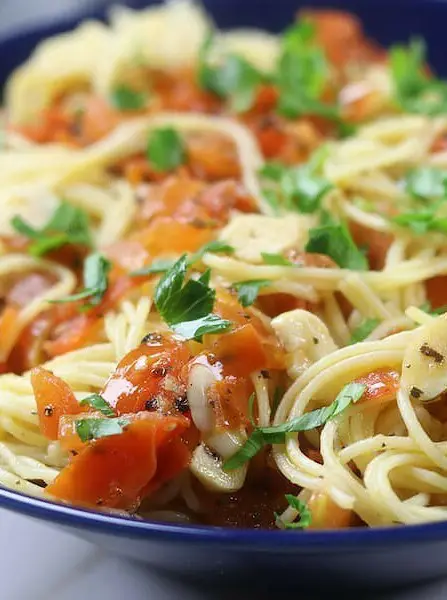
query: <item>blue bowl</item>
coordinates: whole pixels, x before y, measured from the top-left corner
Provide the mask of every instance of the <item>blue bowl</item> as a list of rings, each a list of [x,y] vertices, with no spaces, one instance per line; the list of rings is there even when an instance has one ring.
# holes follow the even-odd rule
[[[212,581],[216,589],[235,581],[258,582],[266,592],[271,584],[272,594],[281,586],[290,586],[300,593],[306,584],[311,590],[325,585],[338,590],[340,585],[384,587],[407,584],[447,575],[447,523],[376,529],[361,529],[305,533],[274,531],[242,530],[195,526],[182,526],[147,522],[82,510],[29,497],[0,488],[0,506],[26,515],[53,523],[114,552],[146,562],[157,570],[175,576],[195,577]],[[431,63],[439,73],[447,75],[445,24],[447,20],[447,0],[331,0],[309,0],[303,4],[321,7],[328,5],[357,13],[363,21],[369,34],[385,45],[406,40],[412,35],[421,35],[428,40]],[[297,0],[203,0],[221,27],[250,25],[278,31],[288,24],[299,6]],[[0,40],[0,82],[5,80],[11,70],[25,59],[40,40],[53,34],[71,29],[77,24],[71,20],[20,33],[9,39]],[[133,0],[128,5],[138,8],[148,4]]]

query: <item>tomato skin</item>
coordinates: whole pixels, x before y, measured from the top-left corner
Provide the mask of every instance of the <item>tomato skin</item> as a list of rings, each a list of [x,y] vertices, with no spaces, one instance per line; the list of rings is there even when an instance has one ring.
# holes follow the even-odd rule
[[[312,516],[311,523],[309,529],[338,529],[350,527],[352,519],[354,513],[350,510],[341,508],[324,492],[314,492],[307,504]]]
[[[384,267],[388,251],[393,241],[393,236],[387,233],[376,231],[356,222],[349,222],[349,228],[352,236],[355,242],[358,246],[366,245],[368,250],[367,256],[370,267],[374,270],[382,270]]]
[[[400,383],[400,375],[397,370],[384,368],[382,369],[378,369],[366,375],[356,379],[355,382],[366,386],[366,389],[360,401],[361,403],[370,402],[388,403],[394,400],[398,391]]]
[[[37,409],[41,431],[46,438],[57,441],[59,433],[59,424],[60,418],[64,415],[74,415],[79,413],[82,409],[68,385],[61,379],[49,371],[39,366],[31,372],[31,381],[37,405]]]
[[[47,487],[46,494],[77,505],[100,506],[130,510],[138,506],[144,494],[154,490],[168,478],[175,476],[186,466],[189,453],[179,449],[181,442],[172,443],[189,427],[189,420],[183,417],[173,417],[160,415],[156,413],[145,413],[139,416],[129,415],[130,422],[121,434],[104,437],[90,443],[86,448],[73,458],[68,466],[64,468],[54,482]],[[160,465],[160,476],[156,475]]]
[[[181,376],[183,367],[191,357],[187,343],[179,341],[170,336],[161,337],[155,336],[154,340],[140,346],[126,355],[118,365],[115,371],[106,383],[101,394],[108,404],[120,415],[127,413],[136,413],[145,409],[148,401],[156,400],[155,410],[160,410],[165,414],[173,409],[176,399],[183,396],[186,391],[186,383]]]
[[[217,359],[223,366],[224,373],[228,373],[237,377],[248,377],[255,371],[263,369],[279,369],[284,368],[283,356],[279,345],[270,340],[263,338],[253,325],[248,323],[229,332],[218,337],[211,346],[211,351]]]
[[[443,307],[447,304],[447,275],[442,275],[427,280],[425,283],[426,288],[427,298],[432,308],[435,309]]]

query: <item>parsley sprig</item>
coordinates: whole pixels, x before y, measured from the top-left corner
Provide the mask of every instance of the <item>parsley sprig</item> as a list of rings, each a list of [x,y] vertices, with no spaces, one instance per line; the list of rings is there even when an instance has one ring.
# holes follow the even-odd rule
[[[127,112],[137,111],[143,109],[147,103],[147,94],[135,90],[125,85],[120,85],[113,90],[110,99],[113,106],[120,111]]]
[[[87,418],[77,419],[75,422],[75,428],[78,435],[82,442],[87,442],[114,435],[118,435],[122,433],[124,428],[130,424],[129,419],[120,417],[116,418]]]
[[[419,38],[412,39],[408,46],[396,45],[390,49],[390,63],[396,101],[405,112],[429,115],[433,116],[443,114],[447,111],[447,83],[434,77],[430,77],[426,70],[426,49],[425,42]]]
[[[329,406],[314,410],[283,424],[277,426],[263,427],[256,427],[243,446],[229,459],[224,464],[225,470],[230,471],[240,467],[255,456],[265,445],[272,444],[280,444],[285,442],[287,433],[307,431],[314,429],[323,425],[328,421],[333,419],[341,413],[353,403],[357,402],[363,395],[366,389],[365,385],[357,383],[349,383],[340,392],[334,401]]]
[[[89,406],[94,409],[100,412],[107,417],[114,417],[115,413],[110,406],[106,401],[101,395],[95,393],[90,395],[83,399],[80,403],[81,406]]]
[[[324,254],[332,258],[336,264],[343,268],[359,271],[368,270],[368,263],[364,254],[356,245],[346,225],[345,224],[329,223],[309,230],[309,240],[305,248],[306,252],[313,253]]]
[[[177,131],[171,127],[165,127],[156,129],[152,131],[149,137],[147,149],[147,157],[154,169],[158,171],[163,172],[174,170],[185,162],[186,158],[186,148],[183,139]]]
[[[333,184],[323,177],[322,169],[328,153],[327,147],[323,146],[312,155],[308,163],[297,167],[288,167],[278,162],[267,162],[260,171],[260,175],[265,179],[276,184],[276,189],[269,188],[263,191],[269,203],[277,214],[281,212],[280,209],[284,207],[288,210],[306,214],[315,213],[321,208],[322,200],[333,188]]]
[[[61,202],[45,226],[40,229],[34,228],[19,216],[17,214],[11,221],[12,227],[19,233],[32,240],[28,250],[30,254],[37,256],[41,256],[69,244],[74,245],[82,245],[91,248],[92,240],[89,225],[89,219],[87,214],[81,209],[65,202]]]
[[[380,323],[380,320],[375,318],[367,318],[357,327],[353,330],[350,341],[350,344],[355,344],[364,341],[377,327]]]
[[[66,303],[73,302],[84,299],[88,299],[87,308],[98,305],[104,297],[108,287],[108,274],[111,267],[111,263],[104,256],[99,253],[95,253],[87,257],[84,263],[83,275],[84,289],[77,293],[51,302],[56,303]]]
[[[214,334],[229,330],[231,322],[223,319],[217,315],[212,313],[216,292],[209,285],[210,270],[206,271],[198,280],[190,279],[186,281],[188,266],[187,256],[183,255],[164,275],[160,280],[155,291],[155,303],[162,319],[176,332],[187,339],[193,339],[200,342],[205,334]]]
[[[290,507],[291,507],[297,511],[299,517],[298,521],[287,523],[283,521],[278,513],[274,512],[275,519],[278,526],[283,529],[304,529],[310,526],[312,521],[312,514],[306,503],[295,496],[291,494],[286,494],[285,497]]]
[[[243,58],[234,54],[230,54],[219,61],[213,61],[211,56],[214,44],[214,37],[211,33],[205,40],[199,54],[198,80],[201,87],[215,94],[221,98],[228,100],[230,109],[238,113],[246,112],[253,106],[259,86],[265,81],[265,76],[252,65]]]

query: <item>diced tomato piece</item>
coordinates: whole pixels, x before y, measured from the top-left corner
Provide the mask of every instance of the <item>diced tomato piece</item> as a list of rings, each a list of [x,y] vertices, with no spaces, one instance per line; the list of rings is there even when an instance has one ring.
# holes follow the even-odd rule
[[[196,177],[210,181],[215,181],[225,179],[239,179],[241,174],[239,161],[234,143],[221,135],[208,133],[192,136],[188,140],[188,164],[191,171]]]
[[[430,304],[433,309],[444,307],[447,303],[447,275],[442,275],[427,280],[425,283],[426,288],[427,298]]]
[[[59,420],[64,415],[73,415],[78,414],[81,410],[80,406],[68,384],[51,372],[41,367],[38,367],[31,372],[31,381],[36,401],[41,432],[49,439],[54,440],[58,439],[59,431]]]
[[[174,438],[161,448],[158,456],[157,469],[155,476],[145,488],[142,493],[143,498],[149,496],[158,489],[165,483],[173,479],[187,467],[191,458],[191,451],[185,442],[180,438]],[[186,433],[190,430],[187,428]]]
[[[160,99],[160,109],[171,110],[185,112],[191,111],[195,112],[216,113],[222,104],[222,100],[215,95],[202,90],[198,85],[196,72],[191,70],[184,70],[175,72],[157,71],[153,71],[150,75],[153,88],[156,94]]]
[[[368,250],[368,262],[372,270],[382,270],[385,264],[386,257],[389,249],[393,241],[393,235],[368,228],[358,223],[350,222],[349,224],[349,228],[355,242],[359,246],[366,246]]]
[[[91,95],[85,99],[82,105],[82,112],[79,120],[80,140],[82,145],[89,145],[103,138],[115,128],[119,124],[122,119],[119,114],[105,98],[95,95]]]
[[[172,337],[155,335],[153,340],[143,344],[126,355],[118,365],[115,371],[106,383],[101,394],[106,401],[119,415],[127,413],[136,413],[145,409],[148,402],[155,401],[152,410],[160,410],[165,414],[170,411],[174,410],[176,399],[181,398],[186,392],[186,384],[182,376],[182,370],[191,357],[187,343],[179,341]]]
[[[152,257],[176,255],[186,252],[193,252],[199,249],[200,247],[214,238],[215,234],[212,229],[198,227],[185,223],[181,223],[171,218],[163,217],[155,220],[145,229],[135,234],[131,239],[140,243],[149,253]]]
[[[0,356],[2,360],[6,360],[15,342],[17,330],[17,322],[19,313],[19,309],[12,306],[6,306],[2,312],[0,318]]]
[[[79,313],[79,308],[84,303],[80,302],[58,305],[54,307],[53,317],[55,329],[55,337],[45,342],[43,346],[46,352],[51,356],[57,356],[99,341],[103,326],[102,315],[113,308],[128,291],[140,284],[136,277],[118,276],[118,269],[111,272],[108,289],[100,304],[84,313]]]
[[[324,492],[314,492],[311,497],[307,505],[311,513],[312,517],[309,529],[337,529],[350,527],[353,515],[353,511],[341,508]]]
[[[224,372],[233,375],[240,377],[247,377],[255,371],[263,369],[280,369],[284,367],[284,361],[283,354],[279,346],[275,348],[273,343],[270,340],[264,339],[252,324],[246,324],[227,333],[217,337],[211,346],[211,351],[219,361],[223,364]]]
[[[257,301],[262,311],[269,316],[273,318],[285,312],[288,312],[297,309],[311,310],[316,307],[309,302],[295,297],[289,294],[278,293],[276,294],[270,294],[258,297]]]
[[[315,23],[317,42],[322,45],[329,59],[335,66],[343,67],[352,61],[365,61],[370,62],[383,60],[385,53],[380,47],[367,39],[364,34],[360,20],[353,14],[338,10],[310,10],[301,11],[300,16]]]
[[[173,453],[168,452],[172,442],[180,437],[189,425],[189,420],[183,417],[173,417],[152,413],[146,413],[137,417],[127,417],[130,421],[121,434],[101,438],[91,443],[64,468],[54,482],[47,487],[46,491],[49,495],[74,504],[92,506],[103,506],[111,508],[133,509],[138,506],[146,489],[152,491],[168,477],[172,477],[181,472],[186,465],[186,453],[180,454],[178,442],[172,446]],[[157,474],[160,466],[160,478]],[[149,488],[151,482],[155,483]]]
[[[76,428],[76,420],[80,419],[79,414],[75,415],[62,415],[59,420],[58,439],[62,448],[72,455],[75,455],[84,450],[86,443],[82,442],[77,433]]]
[[[357,379],[354,382],[366,385],[366,390],[362,397],[361,402],[377,402],[385,404],[394,400],[398,391],[400,383],[400,375],[395,369],[379,369]]]

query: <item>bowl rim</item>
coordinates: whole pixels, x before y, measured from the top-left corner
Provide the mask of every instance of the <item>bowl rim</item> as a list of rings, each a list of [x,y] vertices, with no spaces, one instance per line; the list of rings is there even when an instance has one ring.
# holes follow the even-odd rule
[[[357,528],[334,530],[311,530],[302,532],[279,530],[249,529],[158,522],[107,513],[73,506],[31,496],[0,486],[0,507],[31,517],[63,526],[120,537],[136,539],[148,539],[180,543],[215,544],[222,546],[253,547],[253,543],[262,551],[266,549],[304,551],[319,550],[324,547],[326,551],[350,550],[355,552],[359,545],[373,547],[389,545],[400,546],[415,542],[419,543],[444,542],[447,538],[447,521],[436,522],[414,525],[397,525],[393,527]]]
[[[149,539],[182,543],[210,544],[224,546],[250,547],[251,552],[255,543],[259,551],[274,549],[278,551],[317,551],[323,548],[334,552],[340,549],[358,551],[359,545],[375,547],[388,545],[401,546],[410,543],[446,542],[447,538],[447,520],[413,525],[397,525],[393,527],[356,528],[336,530],[312,530],[300,533],[280,530],[244,529],[224,527],[157,522],[76,507],[32,496],[0,486],[0,507],[30,517],[63,526],[102,534],[135,539]],[[30,37],[44,39],[59,32],[68,31],[83,19],[83,12],[74,12],[54,19],[49,22],[14,29],[11,33],[0,36],[0,48],[19,43]],[[447,0],[393,0],[393,4],[407,8],[443,8],[447,14]],[[106,14],[107,8],[102,7],[98,10],[86,15],[86,19],[101,19]],[[360,0],[375,7],[378,0]],[[388,0],[380,0],[385,4]]]

